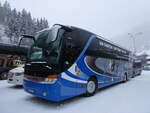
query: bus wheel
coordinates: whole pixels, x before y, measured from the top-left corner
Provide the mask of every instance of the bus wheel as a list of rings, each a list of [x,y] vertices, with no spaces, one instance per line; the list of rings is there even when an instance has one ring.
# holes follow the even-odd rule
[[[97,87],[98,87],[96,78],[93,77],[89,79],[87,85],[86,96],[93,96],[95,93],[97,89]]]
[[[0,78],[3,80],[6,80],[7,78],[7,72],[4,72],[0,74]]]

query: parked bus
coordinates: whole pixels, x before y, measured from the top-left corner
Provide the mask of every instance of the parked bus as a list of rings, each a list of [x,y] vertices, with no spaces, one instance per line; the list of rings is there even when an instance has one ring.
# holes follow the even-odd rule
[[[61,101],[78,95],[85,94],[88,96],[94,95],[97,89],[100,88],[124,81],[127,81],[131,76],[129,71],[130,65],[130,51],[127,50],[95,34],[85,30],[75,27],[56,24],[49,29],[46,29],[42,31],[37,33],[35,37],[35,43],[31,47],[28,56],[27,61],[25,66],[24,86],[25,91],[36,96],[49,100],[54,101]]]
[[[141,73],[143,69],[142,61],[140,59],[136,59],[135,61],[134,59],[133,66],[133,77],[140,75],[141,75]]]

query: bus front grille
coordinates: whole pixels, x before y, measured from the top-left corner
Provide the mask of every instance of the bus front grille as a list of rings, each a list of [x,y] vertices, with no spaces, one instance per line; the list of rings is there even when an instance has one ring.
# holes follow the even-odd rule
[[[49,69],[44,66],[46,65],[41,65],[37,64],[39,65],[34,64],[33,66],[33,64],[29,66],[27,64],[25,67],[25,75],[33,76],[42,77],[46,77],[51,73],[51,69],[50,71]]]

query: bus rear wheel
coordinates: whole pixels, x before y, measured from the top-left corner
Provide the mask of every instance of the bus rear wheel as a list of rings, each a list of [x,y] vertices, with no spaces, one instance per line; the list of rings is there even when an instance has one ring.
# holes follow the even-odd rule
[[[92,96],[96,93],[97,87],[98,87],[96,78],[93,77],[89,79],[87,84],[86,95],[86,96],[90,97],[88,96]]]

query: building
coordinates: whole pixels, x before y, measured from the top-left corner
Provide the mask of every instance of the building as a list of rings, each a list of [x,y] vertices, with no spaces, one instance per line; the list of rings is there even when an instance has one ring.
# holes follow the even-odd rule
[[[11,69],[14,68],[22,63],[22,61],[25,61],[28,51],[28,47],[15,45],[5,44],[0,43],[0,79],[6,79],[7,75],[6,77],[6,73]]]

